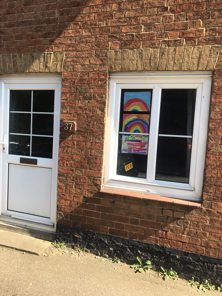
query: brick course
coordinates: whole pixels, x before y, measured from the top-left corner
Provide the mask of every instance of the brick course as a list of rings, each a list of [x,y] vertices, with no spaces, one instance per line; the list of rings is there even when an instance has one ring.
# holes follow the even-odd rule
[[[56,72],[62,75],[61,120],[75,120],[78,124],[78,131],[73,135],[65,134],[61,129],[59,164],[58,197],[58,223],[142,241],[218,258],[222,258],[222,186],[221,182],[222,168],[222,59],[221,51],[222,37],[222,2],[217,0],[89,0],[85,1],[71,0],[1,0],[0,7],[1,14],[0,59],[0,74],[17,73]],[[136,71],[180,70],[213,70],[213,80],[209,129],[208,146],[205,171],[202,208],[109,194],[100,193],[102,178],[103,146],[109,72],[118,71]]]

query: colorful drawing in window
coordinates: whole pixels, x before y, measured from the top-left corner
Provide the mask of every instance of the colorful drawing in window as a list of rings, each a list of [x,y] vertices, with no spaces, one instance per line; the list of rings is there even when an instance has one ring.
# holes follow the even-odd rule
[[[124,94],[124,101],[123,112],[145,112],[149,113],[150,112],[151,100],[151,92],[149,91],[125,91]]]
[[[135,135],[123,135],[122,138],[122,142],[121,153],[127,153],[134,154],[147,155],[148,147],[148,136],[142,135],[137,135],[133,134]]]
[[[123,132],[138,133],[148,133],[149,129],[149,115],[147,114],[123,114],[123,119],[122,130]]]

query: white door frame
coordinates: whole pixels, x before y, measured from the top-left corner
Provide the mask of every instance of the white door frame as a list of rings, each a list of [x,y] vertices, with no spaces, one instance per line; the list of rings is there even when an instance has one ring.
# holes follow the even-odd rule
[[[57,192],[58,162],[59,140],[60,118],[60,106],[61,84],[61,80],[60,76],[56,75],[26,74],[28,75],[13,75],[0,78],[0,117],[1,115],[0,124],[0,181],[0,213],[2,218],[7,217],[13,220],[24,221],[27,226],[29,222],[36,223],[36,228],[40,228],[49,227],[54,231],[56,228]],[[8,175],[6,175],[8,163],[7,161],[8,151],[8,139],[9,117],[9,105],[7,101],[9,97],[9,93],[10,89],[14,89],[18,90],[21,89],[40,90],[49,89],[55,91],[54,112],[54,123],[53,146],[53,155],[52,160],[48,159],[40,159],[39,166],[44,167],[48,165],[52,166],[52,180],[51,203],[51,210],[50,219],[32,215],[15,212],[10,212],[7,208]],[[9,156],[13,159],[13,154]]]

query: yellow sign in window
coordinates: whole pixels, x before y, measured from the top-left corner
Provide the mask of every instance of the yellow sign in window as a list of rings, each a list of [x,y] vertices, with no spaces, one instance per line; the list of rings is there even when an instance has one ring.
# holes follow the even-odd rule
[[[124,166],[125,172],[127,172],[132,169],[133,169],[133,163],[131,162],[129,163],[128,163]]]

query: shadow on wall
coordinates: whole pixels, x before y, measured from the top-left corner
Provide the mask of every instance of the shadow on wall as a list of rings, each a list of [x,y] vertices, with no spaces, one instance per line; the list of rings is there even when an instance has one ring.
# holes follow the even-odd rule
[[[67,44],[75,46],[73,38],[80,28],[85,27],[80,15],[82,11],[89,1],[73,0],[52,0],[48,1],[42,0],[26,0],[16,1],[2,0],[0,6],[1,17],[0,20],[0,53],[2,56],[2,62],[6,64],[2,72],[4,73],[27,72],[25,71],[32,72],[29,68],[31,63],[33,63],[42,53],[47,52],[65,51],[66,49],[60,37],[64,35],[64,31],[67,30],[68,41]],[[15,55],[19,55],[21,54],[27,54],[34,55],[24,60],[17,59]],[[10,67],[7,64],[7,59],[11,58],[15,64]],[[19,63],[25,63],[25,68],[20,66]],[[44,72],[44,68],[43,70],[38,72]],[[6,55],[11,57],[5,57]]]
[[[160,245],[167,247],[191,252],[204,254],[204,248],[200,246],[200,235],[204,240],[205,232],[201,233],[197,226],[203,223],[203,218],[209,219],[203,213],[203,209],[176,204],[164,203],[156,201],[119,196],[110,195],[102,193],[98,193],[91,197],[83,198],[82,202],[66,200],[64,199],[59,201],[58,210],[58,227],[70,227],[88,230],[121,237],[134,240],[142,241],[148,243]],[[191,227],[191,223],[196,224],[197,228],[194,226]]]

